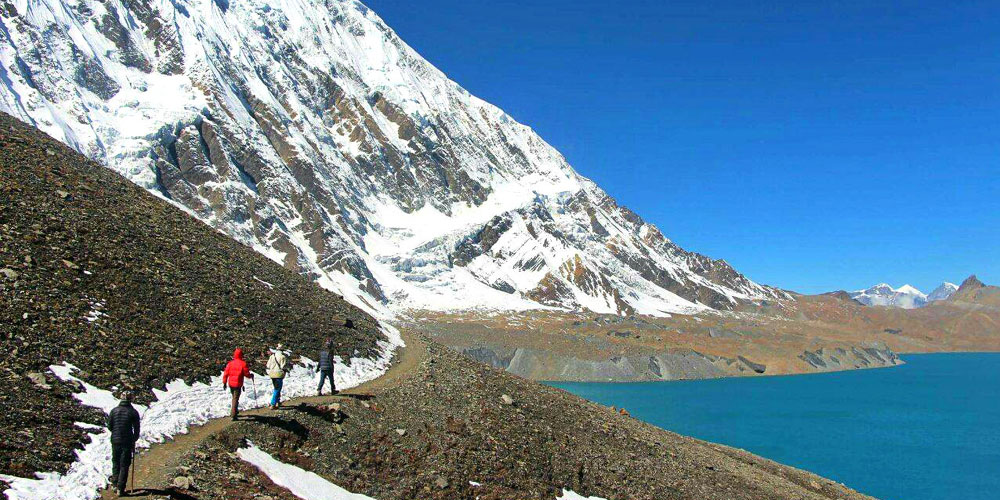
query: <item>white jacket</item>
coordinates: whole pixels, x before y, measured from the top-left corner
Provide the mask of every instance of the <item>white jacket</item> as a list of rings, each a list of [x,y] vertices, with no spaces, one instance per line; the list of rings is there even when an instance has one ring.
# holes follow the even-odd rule
[[[269,358],[266,366],[268,378],[284,378],[287,367],[288,360],[284,353],[276,350]]]

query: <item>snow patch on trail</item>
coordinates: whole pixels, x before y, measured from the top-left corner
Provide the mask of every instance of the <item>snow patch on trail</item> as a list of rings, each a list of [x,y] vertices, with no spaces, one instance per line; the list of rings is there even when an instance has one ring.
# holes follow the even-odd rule
[[[35,500],[92,499],[98,497],[98,490],[105,486],[107,477],[111,474],[110,458],[111,454],[110,431],[102,427],[89,434],[90,442],[86,443],[83,450],[76,451],[77,459],[65,474],[50,472],[37,474],[37,479],[28,479],[5,475],[0,475],[0,480],[7,482],[11,487],[4,492],[9,500]],[[71,374],[78,369],[69,364],[51,366],[50,370],[61,380],[80,383],[84,390],[73,396],[84,405],[99,408],[108,414],[119,402],[110,391],[100,389],[84,382]],[[80,423],[80,427],[92,427],[88,424]]]
[[[248,447],[239,449],[236,453],[240,458],[256,467],[276,484],[287,489],[302,500],[375,500],[370,497],[360,494],[352,493],[314,473],[279,461],[250,442]]]
[[[222,389],[221,372],[207,384],[199,382],[190,385],[179,379],[167,384],[164,390],[152,389],[156,399],[149,407],[134,405],[141,415],[141,433],[136,448],[143,449],[164,441],[176,435],[186,433],[191,426],[228,415],[230,399],[228,391]],[[111,473],[111,454],[110,431],[80,422],[77,426],[98,431],[89,434],[90,440],[83,449],[76,452],[77,459],[65,474],[52,472],[38,473],[36,478],[23,478],[0,474],[0,479],[10,484],[4,493],[8,500],[92,500],[98,498]],[[345,390],[383,375],[389,367],[394,350],[404,345],[398,330],[388,325],[382,325],[382,332],[387,340],[379,342],[380,354],[376,359],[352,358],[349,366],[344,364],[336,357],[335,377],[337,387]],[[80,384],[83,390],[73,396],[84,405],[100,409],[107,414],[120,402],[110,391],[98,388],[85,382],[74,375],[79,369],[71,364],[51,365],[50,370],[61,380]],[[286,375],[282,395],[284,400],[315,394],[317,382],[314,362],[302,357],[302,362],[294,366]],[[266,406],[270,401],[270,383],[255,391],[253,381],[248,381],[239,407],[244,410]],[[255,377],[266,380],[267,376],[255,373]]]

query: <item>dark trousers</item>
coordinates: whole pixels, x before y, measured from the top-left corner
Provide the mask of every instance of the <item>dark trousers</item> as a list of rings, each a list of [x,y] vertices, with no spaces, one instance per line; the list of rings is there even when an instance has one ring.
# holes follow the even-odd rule
[[[118,491],[125,491],[132,462],[134,447],[133,443],[128,442],[120,443],[112,442],[112,472],[113,480]]]
[[[318,393],[322,394],[323,387],[326,379],[328,378],[330,382],[331,392],[336,394],[336,388],[334,379],[333,370],[320,370],[320,376],[318,389]]]
[[[238,406],[242,388],[236,387],[230,387],[232,397],[231,406],[231,417],[234,421],[237,417],[238,413]]]

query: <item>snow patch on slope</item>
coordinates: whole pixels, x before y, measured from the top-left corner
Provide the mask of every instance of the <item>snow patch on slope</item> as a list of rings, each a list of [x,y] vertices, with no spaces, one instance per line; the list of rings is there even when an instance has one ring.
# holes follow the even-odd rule
[[[593,496],[589,497],[585,497],[571,490],[563,489],[562,491],[562,495],[556,498],[556,500],[606,500],[605,498]]]
[[[296,466],[279,461],[252,443],[248,447],[237,450],[237,454],[240,458],[256,467],[276,484],[287,489],[296,496],[304,500],[375,500],[370,497],[360,494],[352,493],[312,472],[304,470]]]

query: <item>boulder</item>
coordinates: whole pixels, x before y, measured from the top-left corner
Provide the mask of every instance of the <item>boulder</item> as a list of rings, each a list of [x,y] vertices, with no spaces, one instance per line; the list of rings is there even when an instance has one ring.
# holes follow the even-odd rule
[[[37,372],[27,373],[27,378],[33,382],[36,386],[42,389],[51,389],[52,387],[48,382],[44,374]]]

